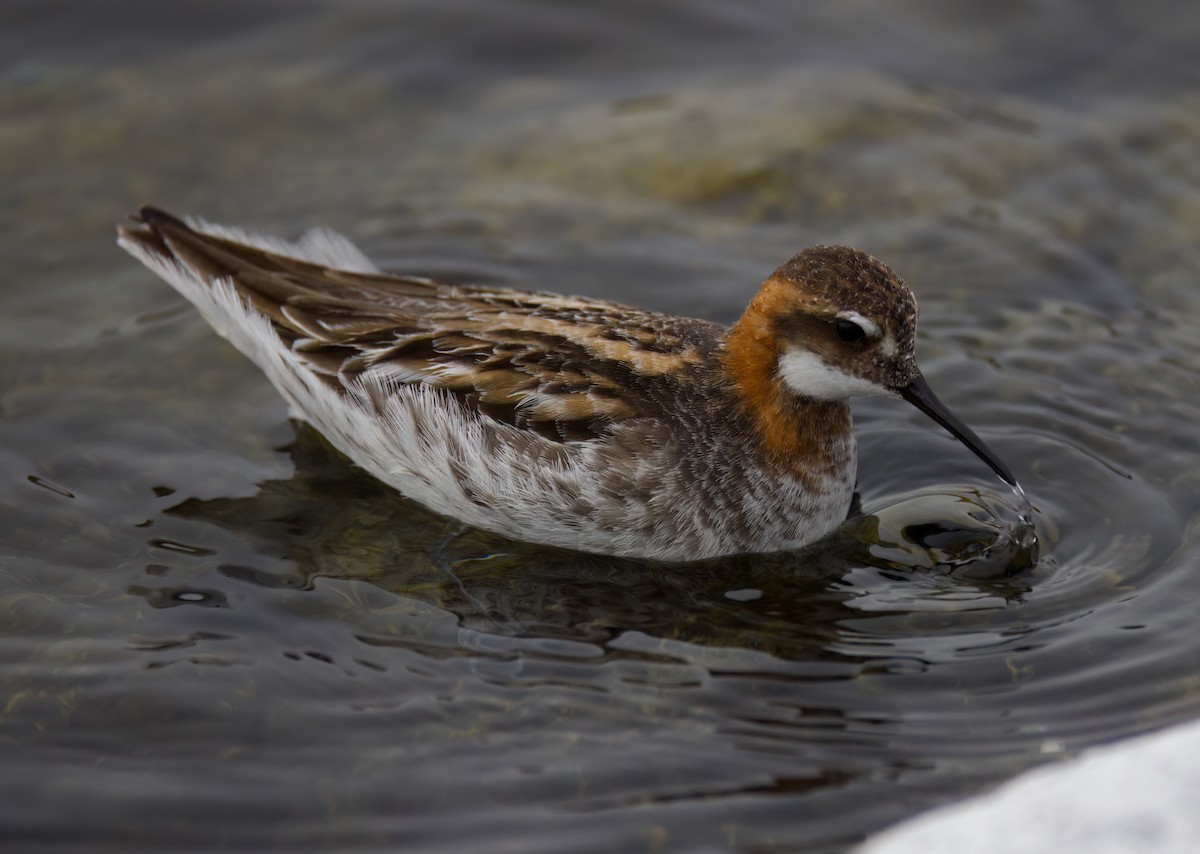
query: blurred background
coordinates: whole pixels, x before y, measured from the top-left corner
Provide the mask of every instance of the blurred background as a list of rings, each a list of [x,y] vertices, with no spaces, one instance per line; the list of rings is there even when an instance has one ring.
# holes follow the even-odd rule
[[[1200,715],[1200,642],[1194,630],[1200,475],[1195,426],[1200,420],[1200,7],[1174,2],[720,2],[534,2],[530,0],[209,0],[202,2],[7,0],[0,9],[0,743],[0,847],[7,850],[838,851],[893,821],[1090,746]],[[274,390],[173,292],[114,246],[114,225],[143,202],[289,238],[322,224],[345,232],[384,268],[607,298],[730,323],[771,268],[806,244],[851,243],[884,258],[922,301],[921,363],[938,394],[1013,465],[1035,502],[1041,558],[1018,566],[1004,550],[1003,489],[978,462],[915,411],[889,400],[858,405],[864,517],[816,553],[667,568],[546,551],[472,534],[444,545],[445,523],[364,477],[288,416]]]

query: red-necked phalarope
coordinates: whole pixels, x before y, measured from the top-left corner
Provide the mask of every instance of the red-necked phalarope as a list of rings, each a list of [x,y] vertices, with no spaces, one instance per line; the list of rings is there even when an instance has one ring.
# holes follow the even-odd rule
[[[332,232],[318,230],[295,244],[142,209],[132,225],[119,227],[119,243],[193,302],[210,324],[260,367],[290,405],[292,416],[307,421],[361,467],[392,487],[445,515],[512,538],[597,553],[675,561],[798,548],[831,533],[847,515],[856,479],[856,444],[847,398],[858,394],[901,396],[938,421],[1018,491],[1017,481],[1004,463],[932,394],[914,359],[917,301],[898,276],[876,259],[851,247],[819,246],[804,250],[771,273],[733,327],[584,298],[479,286],[454,285],[379,271],[352,243]]]

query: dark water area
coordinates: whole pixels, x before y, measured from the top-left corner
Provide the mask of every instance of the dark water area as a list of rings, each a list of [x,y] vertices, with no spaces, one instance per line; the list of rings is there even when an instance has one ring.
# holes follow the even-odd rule
[[[1200,6],[1171,2],[631,3],[467,2],[9,2],[0,9],[0,760],[0,848],[7,851],[839,851],[888,824],[1090,747],[1200,715],[1200,634],[1196,633],[1200,500]],[[591,296],[731,322],[768,271],[805,244],[847,242],[879,255],[904,276],[922,303],[919,357],[932,386],[1013,467],[1034,500],[1038,559],[1013,540],[1011,496],[982,464],[910,406],[882,399],[857,404],[862,510],[833,540],[804,553],[666,566],[539,549],[452,526],[359,473],[311,431],[294,425],[269,383],[173,292],[114,246],[114,224],[143,201],[286,237],[326,224],[351,235],[382,267]]]

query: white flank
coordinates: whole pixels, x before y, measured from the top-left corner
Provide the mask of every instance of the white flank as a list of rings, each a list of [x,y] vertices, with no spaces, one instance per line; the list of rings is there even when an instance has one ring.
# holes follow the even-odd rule
[[[136,241],[120,240],[121,245],[189,299],[213,328],[259,366],[288,403],[292,417],[309,422],[358,465],[388,484],[439,512],[516,537],[537,536],[528,519],[517,519],[535,496],[522,493],[533,485],[526,471],[520,478],[511,474],[523,466],[516,446],[500,442],[496,455],[485,459],[473,450],[485,446],[481,421],[463,417],[446,392],[429,386],[400,384],[384,370],[367,371],[359,383],[343,384],[346,393],[339,393],[316,375],[282,342],[267,318],[251,308],[228,281],[206,281],[184,266],[143,249]],[[576,460],[555,474],[576,485],[581,479]],[[499,512],[489,512],[471,499],[481,494],[494,500]],[[512,517],[515,525],[497,525],[497,517]],[[555,503],[552,496],[541,495],[542,506]],[[499,424],[487,428],[502,431],[514,429]],[[449,461],[455,460],[459,467],[457,473]],[[558,512],[567,513],[566,500]],[[266,248],[260,239],[252,245]]]
[[[880,385],[865,379],[851,375],[825,362],[818,354],[806,349],[794,347],[785,352],[779,359],[778,368],[781,379],[792,390],[799,395],[819,400],[840,401],[855,395],[878,395],[891,396],[892,392]]]

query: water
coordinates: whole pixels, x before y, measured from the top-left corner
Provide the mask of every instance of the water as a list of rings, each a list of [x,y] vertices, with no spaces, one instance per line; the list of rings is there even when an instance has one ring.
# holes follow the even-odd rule
[[[5,263],[0,369],[0,838],[8,850],[834,851],[893,821],[1079,750],[1200,714],[1200,640],[1196,637],[1200,279],[1200,11],[1175,3],[840,3],[672,4],[414,3],[58,3],[9,2],[0,13],[0,250]],[[1039,556],[1013,527],[1015,498],[979,461],[910,406],[880,399],[859,406],[863,514],[812,553],[665,567],[537,549],[451,528],[352,469],[314,434],[293,427],[272,388],[167,288],[113,246],[113,223],[142,201],[289,236],[322,223],[350,233],[384,266],[603,297],[729,322],[764,274],[803,244],[849,242],[885,258],[922,300],[921,364],[936,393],[1014,468],[1034,503]]]

